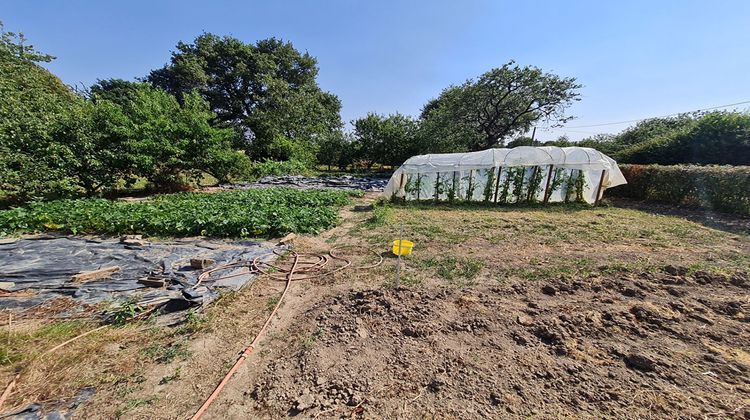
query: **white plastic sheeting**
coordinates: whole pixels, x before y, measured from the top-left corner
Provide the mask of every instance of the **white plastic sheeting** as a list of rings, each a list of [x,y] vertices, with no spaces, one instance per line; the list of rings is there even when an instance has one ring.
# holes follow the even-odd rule
[[[397,197],[409,200],[449,200],[487,201],[498,203],[508,203],[530,201],[556,202],[578,200],[596,203],[605,189],[627,183],[615,161],[608,156],[592,148],[576,147],[535,147],[523,146],[510,149],[490,149],[476,152],[420,155],[410,158],[394,172],[384,191],[385,198]]]

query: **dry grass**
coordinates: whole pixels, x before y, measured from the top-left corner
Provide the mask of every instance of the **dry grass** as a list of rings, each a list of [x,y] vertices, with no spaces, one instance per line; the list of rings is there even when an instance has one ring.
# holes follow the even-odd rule
[[[669,264],[684,266],[693,271],[702,270],[729,273],[750,267],[750,236],[720,231],[679,217],[656,215],[640,211],[615,207],[575,207],[553,206],[548,208],[488,207],[475,206],[456,209],[445,206],[417,205],[390,205],[377,208],[369,222],[352,229],[355,236],[372,245],[381,245],[397,237],[402,227],[404,237],[416,243],[414,256],[407,258],[404,274],[408,283],[421,284],[428,281],[443,284],[469,285],[479,281],[504,281],[510,279],[530,279],[546,277],[587,277],[618,272],[655,270]],[[479,275],[474,271],[481,266]]]

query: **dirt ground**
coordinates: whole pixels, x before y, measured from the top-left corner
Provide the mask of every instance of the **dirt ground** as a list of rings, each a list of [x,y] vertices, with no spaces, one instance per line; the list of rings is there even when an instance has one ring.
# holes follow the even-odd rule
[[[400,231],[417,244],[413,254],[406,258],[399,285],[395,285],[395,258],[388,258],[378,269],[348,270],[316,280],[295,282],[263,341],[208,411],[205,418],[527,418],[750,418],[750,241],[741,219],[724,229],[693,219],[622,207],[584,208],[456,208],[421,206],[362,208],[375,200],[371,195],[342,211],[343,224],[320,235],[296,240],[297,251],[322,254],[335,245],[353,245],[345,251],[357,266],[373,262],[369,249],[384,250]],[[252,287],[218,302],[186,333],[150,333],[163,356],[165,349],[183,349],[172,357],[146,357],[133,336],[102,341],[109,369],[93,366],[81,372],[88,378],[107,374],[92,397],[75,412],[79,418],[188,418],[196,411],[260,328],[282,290],[284,283],[262,278]],[[124,368],[122,360],[131,360],[133,368]]]

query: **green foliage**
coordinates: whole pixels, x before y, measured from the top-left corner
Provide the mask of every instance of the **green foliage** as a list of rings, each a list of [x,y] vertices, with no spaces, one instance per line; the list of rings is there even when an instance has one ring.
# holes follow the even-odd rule
[[[513,148],[523,146],[532,146],[534,145],[534,141],[532,138],[524,136],[520,136],[508,142],[507,147],[509,148]]]
[[[504,172],[504,178],[497,202],[500,203],[508,203],[508,198],[510,191],[511,184],[514,177],[513,168],[506,168]]]
[[[449,203],[453,203],[455,200],[457,196],[458,186],[458,179],[457,172],[453,172],[452,175],[451,183],[447,191],[447,199]]]
[[[510,61],[501,67],[493,69],[483,74],[477,80],[469,80],[459,86],[452,86],[444,90],[439,97],[426,105],[422,113],[423,124],[428,133],[429,138],[438,141],[436,151],[465,150],[483,150],[501,144],[504,139],[528,131],[535,122],[542,120],[548,122],[554,126],[564,123],[571,118],[564,115],[564,110],[580,97],[576,91],[581,87],[573,78],[563,78],[531,66],[521,67]]]
[[[140,85],[134,93],[134,100],[126,104],[123,108],[131,123],[122,128],[129,141],[129,148],[132,154],[128,156],[136,174],[145,178],[159,188],[168,188],[180,185],[185,176],[188,180],[198,180],[205,171],[221,180],[227,180],[236,168],[240,167],[245,156],[231,149],[231,144],[235,133],[232,129],[212,127],[211,122],[215,115],[197,92],[191,92],[184,95],[181,102],[163,90]]]
[[[147,80],[178,97],[197,89],[223,124],[234,127],[244,136],[234,145],[247,149],[253,159],[287,160],[292,158],[312,163],[320,142],[339,131],[342,126],[339,114],[341,104],[337,97],[320,89],[316,81],[318,71],[316,59],[307,53],[301,53],[290,43],[272,38],[259,41],[254,44],[246,44],[236,38],[203,33],[190,44],[179,41],[169,63],[162,68],[151,72]]]
[[[541,146],[547,146],[566,147],[577,146],[579,145],[575,143],[570,140],[566,135],[561,135],[557,140],[544,142]]]
[[[707,113],[684,114],[676,117],[648,119],[616,135],[599,135],[579,142],[580,146],[593,147],[623,163],[651,164],[653,163],[666,165],[687,163],[700,164],[720,164],[743,165],[750,164],[750,113],[716,111]]]
[[[534,167],[531,175],[528,179],[526,190],[526,202],[534,202],[542,188],[542,181],[544,178],[542,168],[538,167]]]
[[[584,196],[584,191],[587,185],[584,173],[585,171],[579,170],[576,178],[575,179],[575,183],[574,185],[576,197],[576,202],[581,203],[585,203]]]
[[[494,194],[496,172],[495,168],[489,168],[484,170],[485,172],[485,177],[486,181],[483,192],[483,200],[488,203],[492,198]]]
[[[671,166],[649,165],[619,165],[628,183],[608,190],[609,195],[626,197],[634,199],[682,206],[695,207],[750,216],[750,166],[701,166],[683,165]]]
[[[123,326],[134,319],[137,315],[143,311],[143,308],[137,304],[137,300],[132,297],[106,313],[106,317],[111,321],[113,325],[119,326]]]
[[[9,58],[13,58],[28,62],[51,62],[55,57],[37,51],[33,46],[28,43],[26,37],[21,33],[5,32],[3,23],[0,21],[0,58],[5,61]]]
[[[348,202],[348,192],[329,190],[298,190],[287,188],[269,188],[208,194],[202,193],[182,193],[157,196],[144,202],[129,202],[94,199],[62,200],[43,203],[33,203],[27,206],[0,211],[0,235],[23,232],[58,231],[79,234],[97,233],[114,235],[125,234],[143,234],[155,236],[191,236],[200,235],[222,237],[239,237],[269,235],[282,235],[290,232],[303,233],[316,233],[337,223],[337,208]]]
[[[564,201],[567,203],[573,200],[576,202],[581,203],[585,202],[584,197],[584,191],[586,186],[585,173],[581,170],[572,170],[569,176],[565,178],[566,186]]]
[[[423,183],[422,184],[422,179],[423,175],[418,173],[416,174],[409,174],[407,177],[407,182],[405,186],[405,192],[409,195],[413,196],[417,199],[421,199],[421,196],[420,196]]]
[[[352,145],[356,159],[364,162],[369,169],[376,163],[393,166],[399,165],[413,155],[418,153],[416,141],[416,136],[418,125],[416,120],[398,113],[383,116],[370,112],[368,115],[355,121],[354,126],[355,141]]]
[[[367,221],[368,225],[373,226],[381,226],[385,224],[389,217],[391,217],[392,211],[390,206],[385,202],[380,203],[373,204],[373,211],[371,217]]]
[[[333,165],[343,170],[353,163],[356,158],[355,146],[353,136],[347,133],[336,132],[332,135],[326,136],[322,138],[318,145],[317,160],[319,164],[327,165],[330,170]]]
[[[122,106],[126,105],[136,99],[136,93],[141,84],[137,82],[133,82],[120,79],[107,79],[103,80],[99,80],[89,88],[89,96],[92,101],[98,101],[105,100],[116,104]]]
[[[439,200],[441,195],[445,192],[445,182],[442,178],[441,180],[441,175],[438,171],[438,173],[436,173],[436,180],[434,190],[434,194],[435,202]]]
[[[75,95],[59,79],[36,63],[40,61],[50,61],[53,57],[38,52],[25,43],[22,35],[3,31],[0,23],[0,198],[14,203],[38,198],[49,198],[69,196],[77,191],[76,182],[67,175],[62,157],[70,153],[66,145],[54,141],[53,134],[70,111],[80,105],[84,101]]]
[[[468,201],[472,201],[476,187],[476,182],[474,178],[473,171],[474,170],[469,170],[467,176],[463,178],[466,182],[467,186],[465,199]]]
[[[93,195],[113,188],[123,180],[128,185],[140,177],[147,178],[156,188],[167,189],[191,180],[198,180],[206,173],[224,181],[238,173],[247,165],[247,157],[230,149],[237,132],[230,128],[215,128],[212,124],[216,116],[197,93],[188,92],[178,100],[162,90],[153,88],[145,84],[115,80],[101,81],[92,87],[88,100],[75,94],[56,77],[34,62],[52,59],[22,44],[22,36],[4,32],[0,26],[0,163],[0,196],[5,202],[18,203],[32,200],[71,197],[84,193]]]
[[[521,202],[523,196],[524,186],[526,174],[526,167],[519,167],[515,168],[508,168],[508,175],[511,179],[512,187],[512,194],[515,199],[516,204],[517,203]]]
[[[543,200],[547,202],[555,191],[559,190],[567,181],[566,170],[563,168],[556,168],[553,172],[546,195]]]
[[[268,176],[299,175],[305,175],[311,172],[306,162],[290,159],[292,160],[282,161],[267,160],[260,162],[253,162],[246,173],[246,178],[253,180]]]

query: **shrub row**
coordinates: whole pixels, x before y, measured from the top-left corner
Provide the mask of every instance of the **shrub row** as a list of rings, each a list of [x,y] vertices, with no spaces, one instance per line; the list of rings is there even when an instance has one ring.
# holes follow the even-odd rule
[[[28,232],[55,231],[77,234],[143,234],[155,236],[188,236],[201,235],[219,237],[233,237],[281,235],[291,232],[304,233],[314,233],[333,226],[337,220],[338,208],[348,201],[348,192],[329,190],[298,190],[287,188],[270,188],[216,193],[182,193],[156,196],[149,200],[138,202],[113,201],[102,199],[82,199],[32,203],[27,206],[0,211],[0,235]]]
[[[713,210],[750,216],[750,166],[705,166],[683,165],[668,166],[654,165],[619,165],[629,184],[608,190],[607,195],[617,196],[640,200]]]

